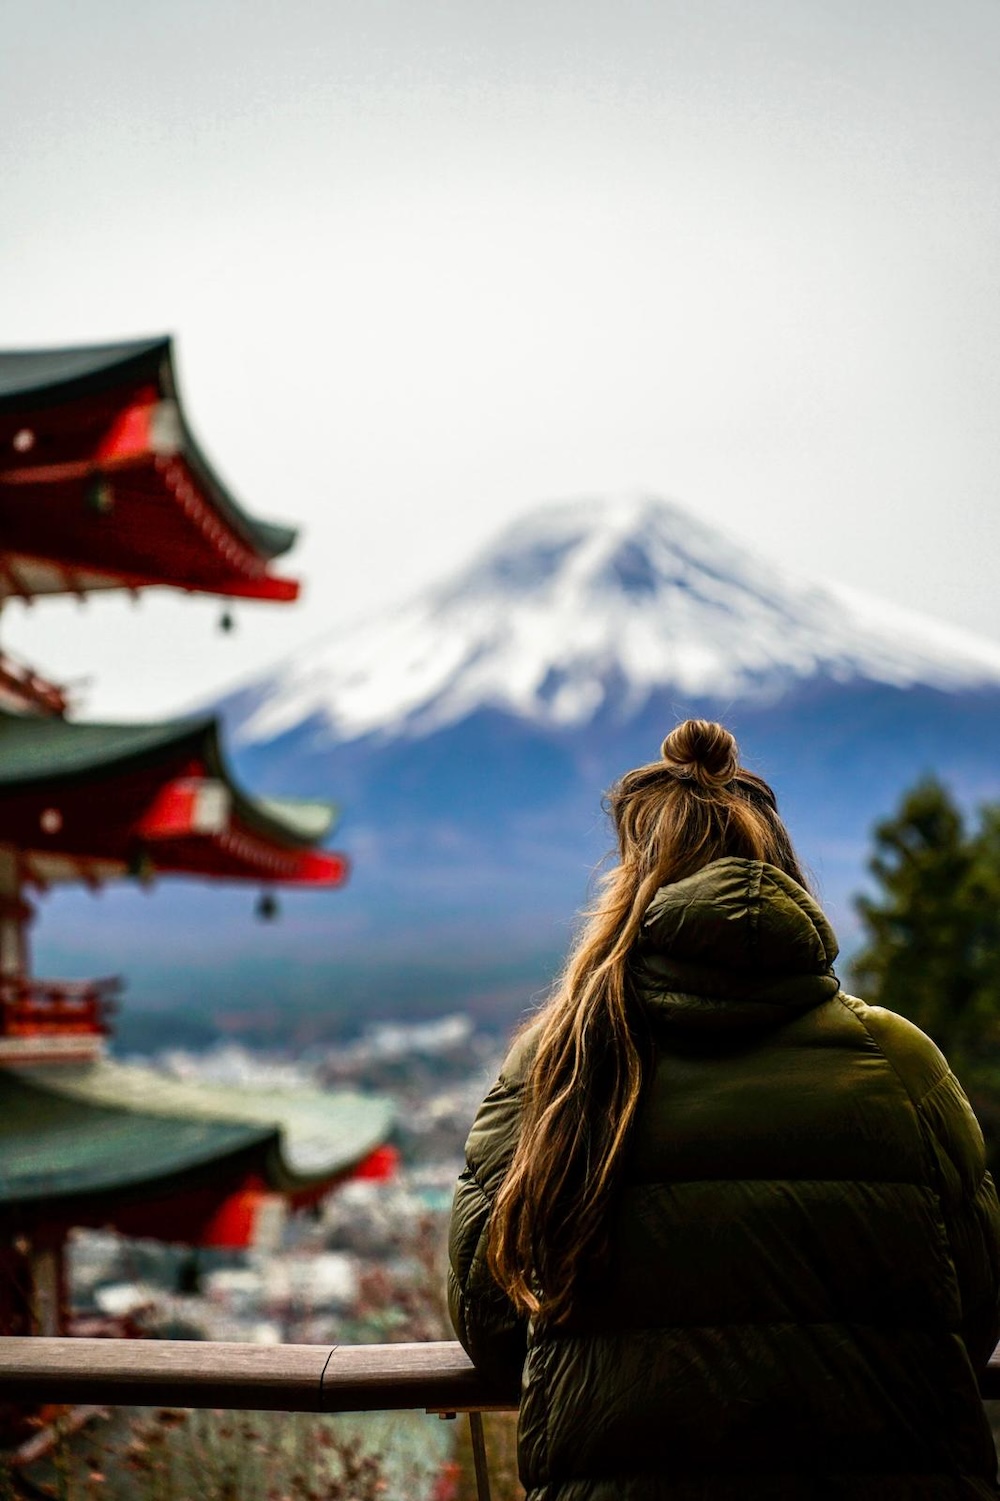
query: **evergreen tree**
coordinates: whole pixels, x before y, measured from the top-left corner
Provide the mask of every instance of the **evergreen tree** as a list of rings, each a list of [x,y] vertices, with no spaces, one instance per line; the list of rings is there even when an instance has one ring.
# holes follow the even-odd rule
[[[976,915],[971,960],[976,990],[976,1015],[980,1029],[978,1051],[988,1061],[995,1060],[1000,1071],[1000,804],[982,808],[980,826],[973,843],[973,867],[968,887],[968,901]]]
[[[853,980],[864,998],[904,1014],[929,1034],[958,1068],[979,1054],[1000,1005],[1000,975],[987,982],[988,951],[992,944],[994,967],[1000,966],[1000,951],[992,925],[983,923],[987,891],[994,880],[1000,897],[1000,810],[993,810],[978,838],[968,836],[961,812],[941,783],[929,778],[905,795],[897,814],[875,827],[875,852],[868,866],[880,889],[877,898],[861,897],[856,904],[866,930],[867,943],[853,962]]]

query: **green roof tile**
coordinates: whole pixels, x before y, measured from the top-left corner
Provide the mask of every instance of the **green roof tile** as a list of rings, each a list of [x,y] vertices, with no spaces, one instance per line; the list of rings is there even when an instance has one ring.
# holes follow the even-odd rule
[[[274,1127],[218,1119],[166,1118],[149,1113],[104,1106],[50,1090],[12,1070],[0,1070],[0,1205],[54,1200],[147,1187],[159,1180],[188,1172],[255,1146],[265,1149],[275,1134]]]
[[[250,1089],[174,1080],[152,1069],[102,1059],[92,1063],[0,1069],[0,1204],[137,1188],[195,1169],[233,1153],[261,1147],[265,1175],[272,1188],[292,1192],[326,1182],[349,1171],[385,1140],[393,1122],[393,1107],[387,1099],[345,1091]]]

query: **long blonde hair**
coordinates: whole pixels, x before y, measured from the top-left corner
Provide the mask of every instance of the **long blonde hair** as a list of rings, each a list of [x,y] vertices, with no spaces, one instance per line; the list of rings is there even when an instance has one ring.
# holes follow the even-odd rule
[[[488,1230],[488,1262],[494,1277],[520,1311],[556,1326],[571,1313],[582,1283],[599,1268],[608,1243],[609,1204],[644,1082],[647,1048],[628,984],[628,958],[651,900],[661,886],[682,879],[720,857],[736,856],[770,862],[806,885],[770,788],[760,777],[740,767],[735,739],[722,725],[702,720],[686,720],[665,737],[661,760],[627,772],[608,794],[607,805],[617,836],[619,863],[604,876],[602,890],[544,1010],[527,1025],[539,1029],[536,1051],[525,1082],[520,1139],[492,1209]]]

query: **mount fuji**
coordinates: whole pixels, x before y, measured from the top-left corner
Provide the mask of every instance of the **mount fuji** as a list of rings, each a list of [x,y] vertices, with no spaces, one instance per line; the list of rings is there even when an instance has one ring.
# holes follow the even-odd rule
[[[840,588],[809,583],[784,574],[668,502],[640,497],[545,507],[505,530],[489,550],[458,575],[385,616],[323,641],[299,660],[283,663],[231,706],[242,743],[268,742],[307,723],[324,726],[331,743],[424,739],[485,710],[496,710],[545,731],[582,730],[605,716],[633,719],[657,692],[669,691],[688,699],[774,701],[801,683],[821,677],[840,684],[864,681],[905,689],[920,685],[951,691],[1000,684],[1000,646]]]
[[[187,932],[191,953],[169,952],[175,986],[179,960],[202,1006],[281,1017],[287,1004],[321,1018],[426,1013],[462,1005],[508,1023],[557,969],[610,837],[600,809],[601,792],[627,767],[655,758],[665,731],[688,713],[721,718],[738,737],[744,762],[770,779],[815,886],[848,948],[853,938],[851,894],[861,887],[871,826],[918,776],[934,771],[968,801],[1000,797],[1000,645],[841,588],[791,577],[671,503],[635,497],[545,506],[507,529],[463,570],[389,612],[311,645],[230,695],[221,705],[237,770],[255,791],[337,796],[345,810],[337,845],[349,851],[355,868],[348,888],[329,896],[288,896],[281,948],[294,959],[278,964],[247,932],[245,894],[162,891],[137,927],[135,899],[116,936],[130,970],[146,966],[143,987],[154,1001],[160,984],[149,931]]]
[[[308,792],[334,788],[346,808],[341,840],[356,861],[351,888],[341,898],[340,957],[350,965],[393,966],[411,996],[443,965],[474,987],[506,965],[556,963],[609,836],[600,811],[600,794],[624,768],[655,757],[665,730],[689,712],[720,717],[735,730],[747,762],[771,779],[821,895],[850,942],[853,892],[861,885],[870,826],[920,774],[935,770],[969,799],[1000,795],[1000,645],[846,590],[789,576],[672,504],[651,498],[549,505],[507,529],[463,570],[393,611],[318,643],[231,696],[223,706],[239,767],[252,786]],[[379,1005],[387,992],[375,981],[371,999]]]

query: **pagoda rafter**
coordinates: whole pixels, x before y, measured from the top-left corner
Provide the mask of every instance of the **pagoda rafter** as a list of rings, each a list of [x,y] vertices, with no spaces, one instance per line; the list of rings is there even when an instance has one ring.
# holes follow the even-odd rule
[[[193,437],[178,396],[171,341],[165,338],[114,345],[0,352],[0,599],[164,585],[223,596],[288,602],[298,597],[298,583],[272,573],[270,564],[294,544],[295,530],[251,518],[219,479]]]

